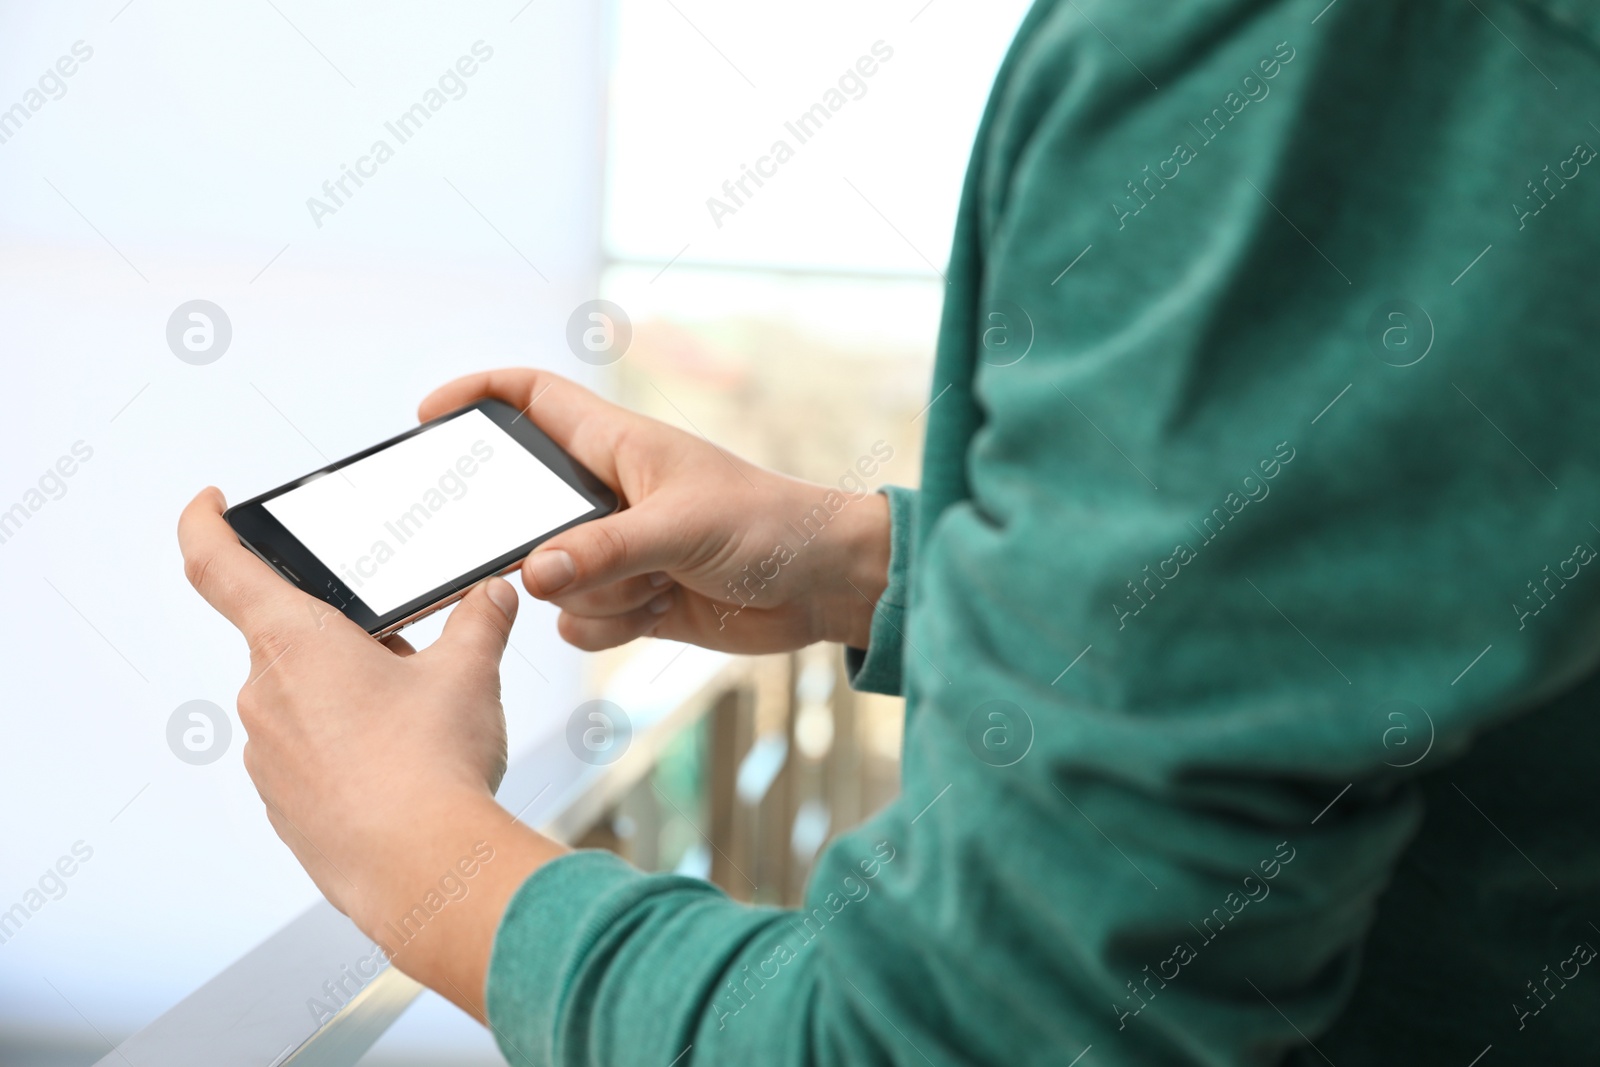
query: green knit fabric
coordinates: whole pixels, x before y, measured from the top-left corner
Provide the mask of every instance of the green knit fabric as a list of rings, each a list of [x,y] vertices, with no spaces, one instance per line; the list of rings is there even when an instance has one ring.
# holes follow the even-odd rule
[[[803,910],[750,909],[691,879],[639,874],[612,857],[580,852],[532,875],[503,918],[488,981],[489,1016],[512,1063],[621,1065],[1450,1064],[1591,1063],[1600,1058],[1600,837],[1597,822],[1600,681],[1600,364],[1589,351],[1600,323],[1593,279],[1600,243],[1599,14],[1574,0],[1041,2],[1030,12],[995,83],[963,194],[929,409],[923,487],[896,509],[895,597],[878,616],[856,681],[892,688],[888,658],[900,667],[907,707],[902,798],[819,856]]]
[[[905,610],[909,589],[911,545],[918,493],[892,484],[879,490],[887,497],[890,516],[890,553],[887,584],[875,605],[868,649],[846,648],[846,660],[852,686],[860,690],[898,696],[902,692]]]

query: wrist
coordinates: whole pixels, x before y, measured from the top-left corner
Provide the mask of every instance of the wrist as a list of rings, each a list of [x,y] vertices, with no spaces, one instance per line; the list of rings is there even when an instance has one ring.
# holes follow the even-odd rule
[[[362,884],[359,909],[352,909],[351,919],[377,944],[394,966],[481,1018],[484,982],[499,920],[517,889],[534,870],[567,850],[517,821],[485,793],[465,791],[419,804],[383,837],[386,842],[361,873],[351,872]]]
[[[870,492],[862,497],[849,499],[834,521],[832,550],[824,561],[825,573],[818,575],[823,599],[821,618],[822,639],[859,648],[868,647],[876,604],[887,586],[890,550],[890,511],[887,499],[882,493]]]

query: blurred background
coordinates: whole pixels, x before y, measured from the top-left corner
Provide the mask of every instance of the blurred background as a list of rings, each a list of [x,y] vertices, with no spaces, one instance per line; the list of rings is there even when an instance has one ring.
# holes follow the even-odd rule
[[[878,480],[915,485],[928,377],[959,186],[989,84],[1026,5],[1020,1],[895,0],[750,6],[727,0],[310,4],[302,0],[136,0],[44,4],[0,2],[0,322],[6,379],[0,440],[0,878],[0,954],[0,1064],[90,1064],[306,908],[318,894],[269,827],[241,763],[233,697],[248,675],[243,642],[186,585],[173,533],[178,512],[207,483],[239,501],[413,425],[416,403],[437,384],[468,371],[509,364],[547,366],[757,462],[833,483],[880,440],[894,449]],[[741,666],[748,684],[686,710],[643,767],[615,785],[574,836],[649,866],[711,877],[745,900],[790,901],[821,844],[893,795],[899,742],[899,702],[849,694],[832,647]],[[651,641],[585,658],[556,639],[553,611],[526,602],[504,666],[512,757],[559,743],[573,710],[589,698],[678,700],[672,677],[699,667]],[[499,1063],[491,1038],[452,1006],[426,993],[362,1063]],[[596,297],[613,302],[632,326],[627,348],[600,360],[568,346],[568,319]],[[179,758],[168,722],[190,700],[221,708],[205,763]],[[209,301],[213,332],[198,352],[172,340],[168,322],[190,301]],[[40,879],[75,854],[72,876]]]

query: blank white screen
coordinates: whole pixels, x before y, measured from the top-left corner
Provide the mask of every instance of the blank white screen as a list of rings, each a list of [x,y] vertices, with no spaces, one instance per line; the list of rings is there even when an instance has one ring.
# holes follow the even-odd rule
[[[380,616],[592,510],[585,499],[481,412],[476,409],[264,503],[265,508]]]

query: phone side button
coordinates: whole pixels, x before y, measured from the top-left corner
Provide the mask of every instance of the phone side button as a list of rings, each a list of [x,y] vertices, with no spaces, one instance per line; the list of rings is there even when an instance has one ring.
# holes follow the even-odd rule
[[[460,601],[466,595],[464,590],[424,609],[380,631],[376,636],[380,638],[392,635]]]

